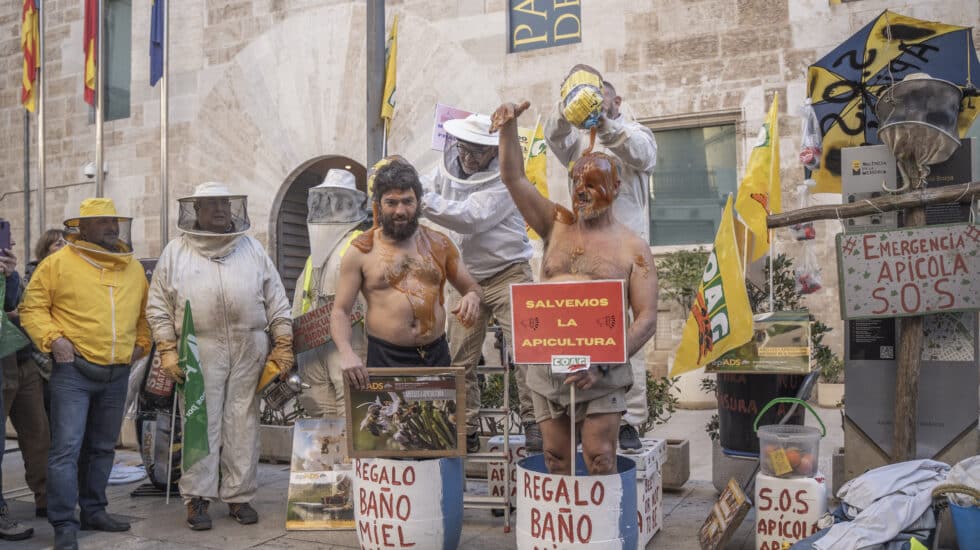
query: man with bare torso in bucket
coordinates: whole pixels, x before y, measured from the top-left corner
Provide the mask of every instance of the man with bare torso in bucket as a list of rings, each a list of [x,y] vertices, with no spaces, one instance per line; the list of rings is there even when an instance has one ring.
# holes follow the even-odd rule
[[[627,300],[634,319],[627,332],[627,357],[633,355],[653,336],[656,326],[658,285],[656,269],[647,243],[614,218],[611,206],[617,195],[620,183],[616,159],[602,153],[586,152],[572,167],[572,196],[573,212],[543,197],[527,180],[517,133],[517,117],[530,105],[525,102],[519,106],[512,103],[502,104],[492,116],[494,129],[500,129],[500,168],[503,181],[528,225],[544,238],[545,245],[540,280],[546,282],[604,280],[624,280],[627,288]],[[588,370],[568,375],[564,380],[553,378],[547,365],[531,366],[527,374],[527,385],[532,394],[536,418],[542,433],[546,465],[552,474],[569,474],[573,461],[570,452],[569,384],[577,386],[575,418],[579,419],[584,460],[590,475],[615,473],[619,421],[626,408],[625,393],[633,382],[629,363],[611,365],[592,365]]]
[[[446,313],[443,303],[443,291],[446,280],[464,296],[453,312],[464,326],[472,325],[478,312],[481,298],[480,286],[466,270],[454,245],[444,234],[418,225],[422,190],[418,175],[414,167],[401,157],[389,157],[376,164],[369,179],[377,227],[370,229],[353,241],[352,247],[342,260],[331,318],[331,335],[341,355],[345,379],[356,389],[366,388],[368,375],[365,365],[373,367],[420,366],[450,366],[452,361],[445,335]],[[359,291],[363,294],[367,306],[366,327],[368,346],[366,361],[362,362],[351,346],[350,314]]]

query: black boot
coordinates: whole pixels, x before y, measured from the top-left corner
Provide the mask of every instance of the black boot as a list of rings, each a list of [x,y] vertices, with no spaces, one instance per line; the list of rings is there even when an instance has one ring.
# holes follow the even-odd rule
[[[538,424],[535,422],[531,421],[523,423],[525,439],[525,444],[527,452],[541,452],[543,445],[542,436]]]
[[[631,450],[640,449],[642,445],[638,432],[633,426],[626,424],[620,425],[619,436],[619,447],[622,449],[627,449]]]
[[[245,525],[257,523],[258,519],[257,512],[251,507],[249,503],[229,503],[229,512],[232,518],[236,520],[239,524]]]
[[[209,500],[199,497],[195,497],[190,500],[187,505],[187,524],[190,529],[195,530],[208,530],[212,528],[212,521],[208,514]]]
[[[80,525],[82,530],[94,530],[108,532],[121,532],[130,530],[130,523],[112,518],[107,512],[101,511],[88,518],[81,519]]]
[[[56,528],[54,532],[54,541],[53,550],[78,550],[77,537],[77,533],[75,529],[71,528]]]

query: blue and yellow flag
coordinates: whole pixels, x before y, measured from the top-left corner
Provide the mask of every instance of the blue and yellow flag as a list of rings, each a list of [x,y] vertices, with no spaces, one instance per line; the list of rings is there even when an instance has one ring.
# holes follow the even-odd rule
[[[396,78],[397,42],[398,16],[395,15],[392,28],[388,38],[386,49],[385,74],[385,78],[381,110],[381,118],[390,123],[395,106]]]
[[[151,11],[150,38],[149,50],[150,62],[150,76],[149,78],[150,86],[155,86],[163,75],[164,47],[165,0],[153,0]]]
[[[765,122],[760,130],[757,140],[751,152],[744,177],[738,191],[735,208],[742,220],[754,237],[754,245],[750,260],[755,261],[768,252],[770,243],[770,234],[766,221],[768,215],[782,212],[779,165],[778,94],[775,95]]]
[[[209,455],[208,427],[208,417],[204,383],[190,302],[186,300],[179,347],[178,364],[185,374],[185,380],[181,387],[184,398],[184,428],[183,435],[182,468],[186,473],[194,464]]]
[[[725,353],[749,341],[753,334],[753,318],[739,257],[739,250],[735,234],[731,195],[729,196],[720,223],[713,249],[709,256],[688,318],[685,325],[670,375],[675,376],[701,367]]]

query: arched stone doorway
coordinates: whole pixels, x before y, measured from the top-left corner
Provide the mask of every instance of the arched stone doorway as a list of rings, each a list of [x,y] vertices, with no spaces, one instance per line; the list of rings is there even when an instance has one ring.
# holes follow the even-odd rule
[[[366,191],[366,170],[363,165],[346,156],[329,155],[309,160],[294,171],[286,180],[281,187],[277,206],[274,210],[275,259],[277,268],[291,302],[297,279],[301,274],[310,251],[309,237],[307,227],[307,198],[308,190],[322,182],[328,170],[335,168],[348,170],[354,174],[358,189]]]

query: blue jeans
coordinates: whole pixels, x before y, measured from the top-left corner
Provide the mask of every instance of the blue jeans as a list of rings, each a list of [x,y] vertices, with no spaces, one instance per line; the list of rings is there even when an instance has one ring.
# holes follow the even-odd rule
[[[97,382],[85,377],[72,363],[55,363],[50,377],[51,409],[50,423],[52,440],[49,454],[47,482],[48,492],[48,520],[56,528],[78,528],[79,523],[75,516],[76,503],[81,509],[81,517],[86,520],[105,510],[107,499],[105,492],[115,455],[114,449],[120,432],[128,384],[128,376],[121,376],[110,382]]]

